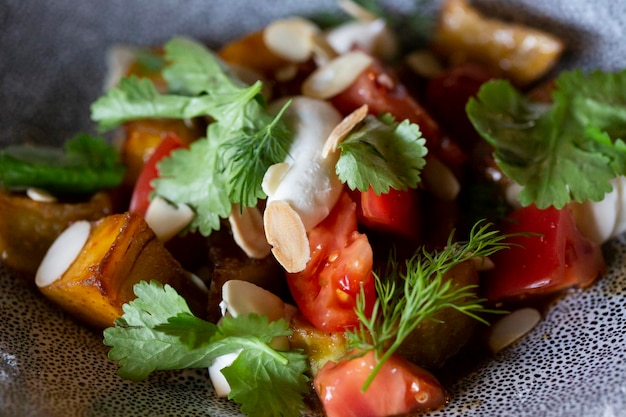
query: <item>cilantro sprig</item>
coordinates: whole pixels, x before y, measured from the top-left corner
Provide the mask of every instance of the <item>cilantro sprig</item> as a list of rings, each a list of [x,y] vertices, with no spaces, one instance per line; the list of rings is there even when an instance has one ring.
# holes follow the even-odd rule
[[[202,44],[186,38],[175,38],[165,44],[165,59],[169,64],[162,72],[170,90],[165,94],[159,93],[151,80],[132,77],[121,80],[120,85],[92,104],[92,119],[98,122],[100,128],[106,130],[130,120],[146,118],[181,118],[208,117],[213,122],[208,125],[206,136],[193,144],[189,150],[179,150],[159,164],[160,177],[154,181],[155,194],[177,204],[189,204],[197,213],[190,227],[206,235],[219,228],[221,218],[227,217],[234,203],[252,207],[265,195],[261,186],[262,178],[269,166],[284,160],[287,155],[291,137],[280,121],[281,112],[277,115],[270,115],[260,94],[262,86],[260,82],[247,86],[237,79],[223,62]]]
[[[378,118],[368,115],[338,146],[341,151],[336,167],[336,171],[341,181],[345,183],[352,189],[357,189],[364,192],[371,187],[377,194],[389,192],[390,187],[399,190],[405,190],[409,188],[415,188],[421,179],[420,174],[426,162],[424,158],[427,152],[425,139],[421,137],[420,127],[405,120],[398,124],[391,115],[385,114]]]
[[[561,208],[571,200],[582,202],[587,200],[600,201],[612,188],[609,181],[617,176],[626,174],[626,145],[623,140],[626,135],[626,71],[608,73],[597,71],[586,74],[579,70],[562,72],[557,79],[552,104],[533,102],[526,98],[507,81],[495,80],[488,82],[482,86],[476,98],[470,99],[467,105],[467,114],[480,135],[495,147],[496,162],[505,174],[523,187],[519,200],[524,206],[534,202],[540,208],[552,207]]]
[[[102,188],[117,186],[122,182],[125,170],[114,147],[106,143],[104,139],[84,133],[80,133],[65,142],[64,149],[40,146],[12,145],[0,151],[0,186],[15,189],[34,187],[42,188],[53,193],[66,194],[91,194]]]
[[[479,314],[499,312],[487,309],[483,305],[484,299],[476,298],[475,285],[457,286],[450,280],[445,280],[445,274],[455,266],[476,257],[485,257],[507,247],[506,237],[491,229],[491,224],[480,221],[474,225],[467,241],[452,242],[452,234],[445,248],[435,252],[429,252],[423,248],[406,261],[403,268],[391,254],[386,270],[382,273],[374,274],[376,286],[377,297],[371,314],[367,314],[368,308],[365,304],[364,293],[357,300],[356,311],[360,322],[358,328],[346,332],[350,347],[356,349],[360,355],[373,350],[378,361],[361,390],[365,391],[385,362],[396,352],[411,333],[425,320],[433,320],[435,315],[443,309],[451,308],[487,324],[486,320]]]
[[[119,376],[135,381],[143,380],[153,371],[209,367],[217,357],[230,353],[241,351],[234,362],[222,371],[231,388],[229,398],[240,404],[244,413],[251,417],[290,416],[299,416],[304,407],[303,396],[308,390],[307,363],[305,355],[299,350],[277,351],[268,346],[273,337],[290,335],[287,322],[281,320],[269,323],[265,316],[256,315],[232,317],[225,317],[219,326],[193,316],[184,299],[172,288],[154,281],[149,283],[142,281],[133,287],[137,298],[124,306],[124,315],[116,320],[115,327],[104,330],[104,343],[111,347],[108,358],[120,362]]]

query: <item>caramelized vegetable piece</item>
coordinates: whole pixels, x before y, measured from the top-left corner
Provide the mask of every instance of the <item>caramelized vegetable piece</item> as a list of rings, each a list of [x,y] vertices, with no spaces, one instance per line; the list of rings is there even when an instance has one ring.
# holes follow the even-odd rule
[[[343,356],[347,354],[347,346],[344,332],[328,332],[318,329],[314,326],[301,314],[296,314],[291,320],[290,325],[290,329],[293,333],[289,338],[290,346],[295,349],[302,349],[308,357],[312,375],[315,376],[320,369],[329,361],[339,361]]]
[[[63,234],[51,248],[37,274],[37,283],[42,293],[76,318],[96,328],[112,327],[115,319],[123,314],[122,305],[134,299],[133,286],[141,280],[154,280],[171,285],[184,297],[195,314],[203,314],[205,310],[206,293],[200,292],[191,277],[170,254],[141,217],[133,213],[111,215],[91,224],[87,240],[73,262],[56,277],[50,275],[51,266],[56,260],[49,257],[61,257],[54,245],[63,239]]]
[[[183,144],[187,145],[203,135],[202,128],[198,121],[188,121],[173,119],[142,119],[128,122],[124,126],[124,139],[121,151],[122,162],[127,166],[127,171],[125,179],[125,184],[129,187],[133,187],[145,163],[165,137],[172,133],[179,138]]]
[[[437,369],[444,365],[446,361],[460,351],[463,346],[467,343],[478,329],[479,322],[473,318],[466,315],[452,308],[447,308],[434,316],[432,320],[425,320],[415,329],[402,345],[397,353],[420,366],[429,369]],[[478,276],[474,262],[467,261],[454,267],[445,274],[444,279],[451,280],[459,287],[478,284]]]
[[[23,195],[0,190],[0,249],[1,259],[3,263],[17,272],[32,277],[35,273],[39,264],[50,246],[62,231],[72,222],[83,219],[90,220],[96,220],[112,213],[112,202],[110,196],[103,192],[93,195],[89,201],[73,203],[65,202],[47,202],[35,201]]]
[[[496,74],[504,76],[519,85],[526,85],[536,80],[554,67],[564,49],[564,44],[560,39],[540,30],[498,20],[484,17],[464,0],[446,0],[440,15],[438,27],[434,36],[433,47],[437,52],[447,57],[453,65],[468,61],[480,62]]]
[[[272,52],[265,44],[262,31],[251,33],[228,44],[221,49],[218,54],[225,61],[232,65],[238,65],[261,73],[268,77],[273,78],[277,72],[289,65],[289,61]]]

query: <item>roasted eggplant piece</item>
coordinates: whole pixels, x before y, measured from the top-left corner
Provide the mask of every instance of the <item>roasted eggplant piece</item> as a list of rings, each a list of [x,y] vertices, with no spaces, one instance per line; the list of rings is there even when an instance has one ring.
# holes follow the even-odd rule
[[[89,200],[82,202],[48,202],[36,201],[22,194],[0,189],[0,251],[2,261],[5,265],[19,273],[32,279],[47,250],[59,235],[65,229],[72,223],[79,220],[94,221],[113,213],[113,203],[110,195],[104,192],[95,193]]]
[[[133,285],[142,280],[149,281],[154,280],[170,285],[184,297],[195,314],[203,316],[206,309],[207,291],[201,291],[191,274],[185,271],[158,239],[140,215],[132,213],[110,215],[96,222],[77,222],[69,228],[54,242],[43,261],[37,273],[36,282],[42,293],[76,318],[96,328],[105,328],[113,325],[115,319],[123,314],[122,305],[134,299]]]
[[[452,308],[443,309],[431,319],[423,321],[409,336],[401,346],[398,353],[421,367],[432,370],[440,368],[453,356],[459,352],[472,338],[478,330],[480,324],[477,320],[462,313]],[[453,280],[453,287],[461,287],[469,285],[477,285],[479,281],[478,273],[474,262],[470,260],[455,266],[444,275],[444,280]]]

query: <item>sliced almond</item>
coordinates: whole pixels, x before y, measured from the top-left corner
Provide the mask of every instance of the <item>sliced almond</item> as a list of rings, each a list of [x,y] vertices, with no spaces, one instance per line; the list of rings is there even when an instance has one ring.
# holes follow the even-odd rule
[[[448,201],[452,201],[456,199],[460,191],[460,185],[454,173],[443,163],[439,159],[432,156],[427,157],[427,162],[421,174],[423,182],[427,190],[434,194],[439,198]]]
[[[238,204],[234,204],[229,217],[229,221],[235,242],[250,258],[261,259],[269,255],[271,248],[265,237],[265,233],[263,225],[263,218],[259,210],[255,207],[244,207],[243,211]]]
[[[285,173],[289,170],[290,164],[286,162],[281,162],[270,166],[266,172],[263,178],[262,183],[262,188],[265,193],[269,196],[273,195],[278,187]]]
[[[352,50],[356,47],[384,60],[389,60],[396,56],[398,51],[398,42],[395,35],[389,28],[385,19],[377,19],[375,20],[366,22],[360,21],[351,21],[340,25],[326,32],[325,36],[328,43],[336,51],[340,54],[345,54]]]
[[[360,21],[367,22],[375,20],[379,17],[377,16],[359,4],[351,0],[338,0],[338,6],[351,16],[356,19]]]
[[[44,203],[53,203],[57,201],[57,198],[53,195],[45,190],[33,187],[29,187],[26,191],[26,194],[31,200]]]
[[[37,271],[35,281],[36,285],[41,288],[49,285],[61,277],[75,261],[88,239],[91,231],[91,224],[87,221],[77,221],[71,225],[61,233],[48,250]]]
[[[306,96],[321,99],[328,99],[336,95],[350,86],[357,78],[360,74],[372,64],[373,60],[371,56],[359,51],[353,51],[335,58],[317,69],[302,83],[302,93]]]
[[[418,50],[409,54],[405,57],[405,61],[410,69],[415,73],[425,78],[433,78],[443,73],[443,66],[439,60],[433,52],[428,50]]]
[[[538,324],[541,319],[541,315],[539,311],[533,308],[523,308],[513,312],[497,321],[491,328],[488,339],[488,343],[492,352],[496,353],[518,340],[533,329]]]
[[[268,242],[272,247],[272,252],[279,263],[284,267],[287,272],[293,273],[303,271],[310,257],[310,251],[308,239],[304,225],[299,215],[286,201],[280,200],[276,200],[269,203],[264,212],[264,222],[266,237]]]
[[[319,32],[319,28],[315,24],[308,20],[298,17],[286,18],[288,19],[277,20],[270,24],[264,29],[263,38],[266,45],[273,53],[289,61],[298,63],[307,61],[311,57],[312,51],[313,37]]]
[[[322,157],[327,158],[329,154],[336,152],[337,147],[354,128],[367,116],[369,109],[368,105],[364,104],[344,118],[333,130],[324,144],[322,151]]]
[[[283,301],[276,295],[250,282],[241,280],[228,280],[222,287],[222,302],[221,306],[223,315],[229,314],[234,317],[241,315],[245,316],[251,314],[265,315],[271,323],[285,317],[285,306]]]
[[[176,206],[168,202],[160,197],[156,196],[150,203],[145,215],[145,220],[161,242],[166,242],[181,231],[193,220],[195,213],[190,207],[185,204],[181,204]]]

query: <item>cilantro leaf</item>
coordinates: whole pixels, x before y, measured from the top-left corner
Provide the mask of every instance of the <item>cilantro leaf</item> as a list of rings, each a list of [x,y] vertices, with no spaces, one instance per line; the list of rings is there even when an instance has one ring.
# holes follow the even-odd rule
[[[156,370],[169,370],[210,366],[211,360],[190,349],[180,341],[177,336],[162,332],[155,329],[157,325],[167,322],[170,317],[175,317],[181,314],[192,315],[184,299],[178,295],[174,289],[167,285],[163,287],[160,283],[153,281],[149,283],[141,282],[135,285],[134,290],[138,298],[123,306],[124,315],[115,321],[115,327],[106,329],[104,333],[104,344],[112,347],[108,354],[109,359],[118,361],[120,366],[119,374],[122,378],[138,381],[145,379],[150,373]]]
[[[164,158],[159,164],[159,177],[152,182],[157,194],[170,201],[177,204],[188,204],[194,209],[196,213],[189,227],[193,230],[197,229],[204,235],[208,235],[214,230],[220,230],[220,218],[226,218],[230,214],[231,204],[226,186],[226,180],[218,170],[219,156],[217,143],[204,138],[192,143],[189,149],[180,149],[173,152],[169,158]]]
[[[280,119],[282,112],[276,116],[270,115],[260,94],[262,86],[260,82],[245,87],[218,57],[201,44],[186,38],[174,38],[165,45],[165,60],[170,64],[162,71],[170,92],[161,95],[151,80],[132,77],[123,79],[118,87],[112,89],[92,105],[92,118],[99,123],[100,129],[108,129],[130,120],[142,118],[179,118],[208,117],[212,120],[207,129],[206,137],[186,151],[179,151],[162,161],[159,166],[161,177],[154,182],[156,194],[172,202],[192,206],[197,216],[189,227],[193,230],[198,229],[206,236],[220,227],[220,219],[229,216],[232,204],[255,206],[260,198],[266,197],[261,186],[263,176],[270,166],[285,159],[292,138]]]
[[[377,194],[389,192],[389,187],[399,190],[405,190],[409,188],[415,188],[420,181],[420,173],[425,164],[426,146],[418,126],[406,120],[397,124],[391,115],[385,115],[379,118],[369,116],[338,145],[342,152],[336,165],[336,171],[340,179],[352,189],[367,191],[370,185]]]
[[[66,142],[63,150],[49,147],[17,146],[9,146],[0,152],[0,186],[17,189],[31,187],[38,187],[54,193],[67,194],[91,194],[102,188],[118,186],[124,177],[125,167],[120,163],[118,154],[114,147],[106,143],[102,138],[94,137],[82,132]]]
[[[219,326],[193,316],[184,300],[169,286],[153,281],[149,284],[143,280],[134,286],[137,298],[124,306],[124,316],[116,321],[117,326],[104,330],[104,343],[112,348],[109,353],[109,359],[120,361],[120,376],[137,381],[144,379],[153,371],[189,368],[209,367],[218,356],[240,351],[236,360],[222,371],[232,389],[229,397],[241,405],[243,411],[251,417],[274,416],[299,416],[304,407],[303,396],[308,390],[307,365],[306,356],[299,350],[279,352],[268,345],[274,337],[290,335],[288,323],[284,320],[269,323],[267,317],[255,315],[232,317],[225,317]]]
[[[557,90],[553,93],[553,104],[537,103],[527,99],[506,81],[500,80],[490,81],[482,86],[476,98],[470,99],[467,105],[467,114],[480,135],[495,147],[496,162],[505,174],[524,187],[518,198],[523,205],[534,203],[541,208],[552,206],[561,208],[571,200],[582,202],[587,200],[600,201],[611,189],[610,180],[617,176],[626,174],[626,147],[622,139],[626,131],[626,71],[613,74],[596,72],[586,75],[579,71],[563,72],[556,81]]]

